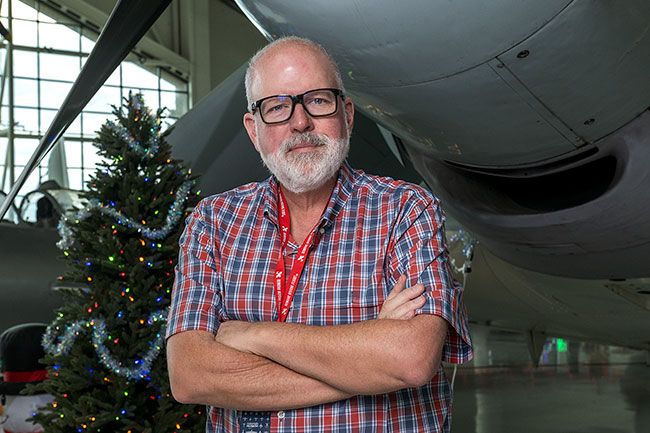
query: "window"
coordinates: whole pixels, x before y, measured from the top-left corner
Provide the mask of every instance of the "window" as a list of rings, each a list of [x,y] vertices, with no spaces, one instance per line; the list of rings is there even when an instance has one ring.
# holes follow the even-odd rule
[[[6,66],[7,42],[0,46],[0,69],[4,75],[0,117],[0,190],[8,192],[11,186],[11,172],[17,178],[59,109],[94,45],[98,32],[72,20],[55,20],[56,12],[37,1],[34,8],[18,0],[1,1],[0,19],[7,28],[9,20],[9,3],[11,3],[13,45],[13,76],[9,76]],[[127,97],[130,91],[143,93],[146,104],[154,110],[162,106],[167,108],[167,125],[172,124],[189,109],[188,82],[159,67],[146,68],[129,61],[124,60],[68,129],[57,147],[65,158],[69,188],[82,190],[100,159],[92,144],[97,130],[108,119],[112,119],[111,105],[120,105],[123,97]],[[22,197],[48,179],[48,155],[29,178],[15,202],[18,207]],[[11,111],[14,119],[14,136],[12,141],[8,140],[9,117]],[[14,104],[10,107],[8,85],[11,79],[14,86]],[[8,158],[13,148],[13,159]]]

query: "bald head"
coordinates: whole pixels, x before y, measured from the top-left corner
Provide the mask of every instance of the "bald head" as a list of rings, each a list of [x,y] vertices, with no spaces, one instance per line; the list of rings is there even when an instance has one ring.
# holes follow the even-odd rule
[[[245,78],[245,84],[247,103],[248,107],[257,99],[261,97],[257,92],[260,87],[260,81],[267,79],[265,76],[265,71],[270,64],[282,62],[287,58],[295,59],[299,58],[310,58],[315,60],[321,62],[324,68],[329,69],[328,73],[331,77],[334,85],[341,90],[344,91],[341,75],[337,65],[333,59],[322,46],[315,42],[308,39],[294,36],[289,36],[275,40],[260,50],[250,59]]]

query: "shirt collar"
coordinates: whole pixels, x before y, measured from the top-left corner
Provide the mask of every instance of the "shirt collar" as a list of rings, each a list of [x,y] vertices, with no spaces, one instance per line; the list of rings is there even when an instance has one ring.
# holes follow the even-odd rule
[[[358,174],[356,170],[352,169],[346,159],[339,170],[337,181],[331,195],[330,199],[321,219],[320,227],[325,228],[331,225],[335,220],[338,214],[345,205],[353,190]],[[263,193],[263,201],[264,215],[277,226],[278,225],[277,208],[277,190],[278,182],[274,175],[262,183]]]

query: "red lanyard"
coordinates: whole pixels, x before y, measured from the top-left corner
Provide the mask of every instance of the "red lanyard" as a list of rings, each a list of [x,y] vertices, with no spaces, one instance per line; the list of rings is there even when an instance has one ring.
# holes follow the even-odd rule
[[[284,276],[285,272],[284,254],[288,243],[291,222],[289,214],[289,210],[284,195],[278,186],[278,203],[281,240],[280,254],[276,265],[275,274],[275,297],[279,312],[278,321],[284,322],[288,315],[293,298],[301,275],[304,269],[306,259],[313,245],[317,231],[318,223],[317,223],[298,250],[298,254],[291,269],[288,287]]]

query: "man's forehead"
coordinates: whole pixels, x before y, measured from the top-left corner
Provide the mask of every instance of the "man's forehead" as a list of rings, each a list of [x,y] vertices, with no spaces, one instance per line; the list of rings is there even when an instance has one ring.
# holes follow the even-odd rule
[[[325,65],[329,63],[324,53],[312,46],[302,44],[287,42],[287,43],[275,46],[270,49],[259,59],[258,64],[260,66],[278,64],[282,64],[292,62],[307,62]]]
[[[336,85],[335,73],[329,59],[320,51],[308,46],[293,45],[275,47],[260,58],[255,66],[252,82],[253,93],[257,98],[263,92],[273,91],[283,87],[283,81],[287,81],[287,84],[293,84],[296,78],[304,78],[305,71],[309,71],[309,75],[315,79],[320,79],[324,82],[320,86],[328,87]]]

